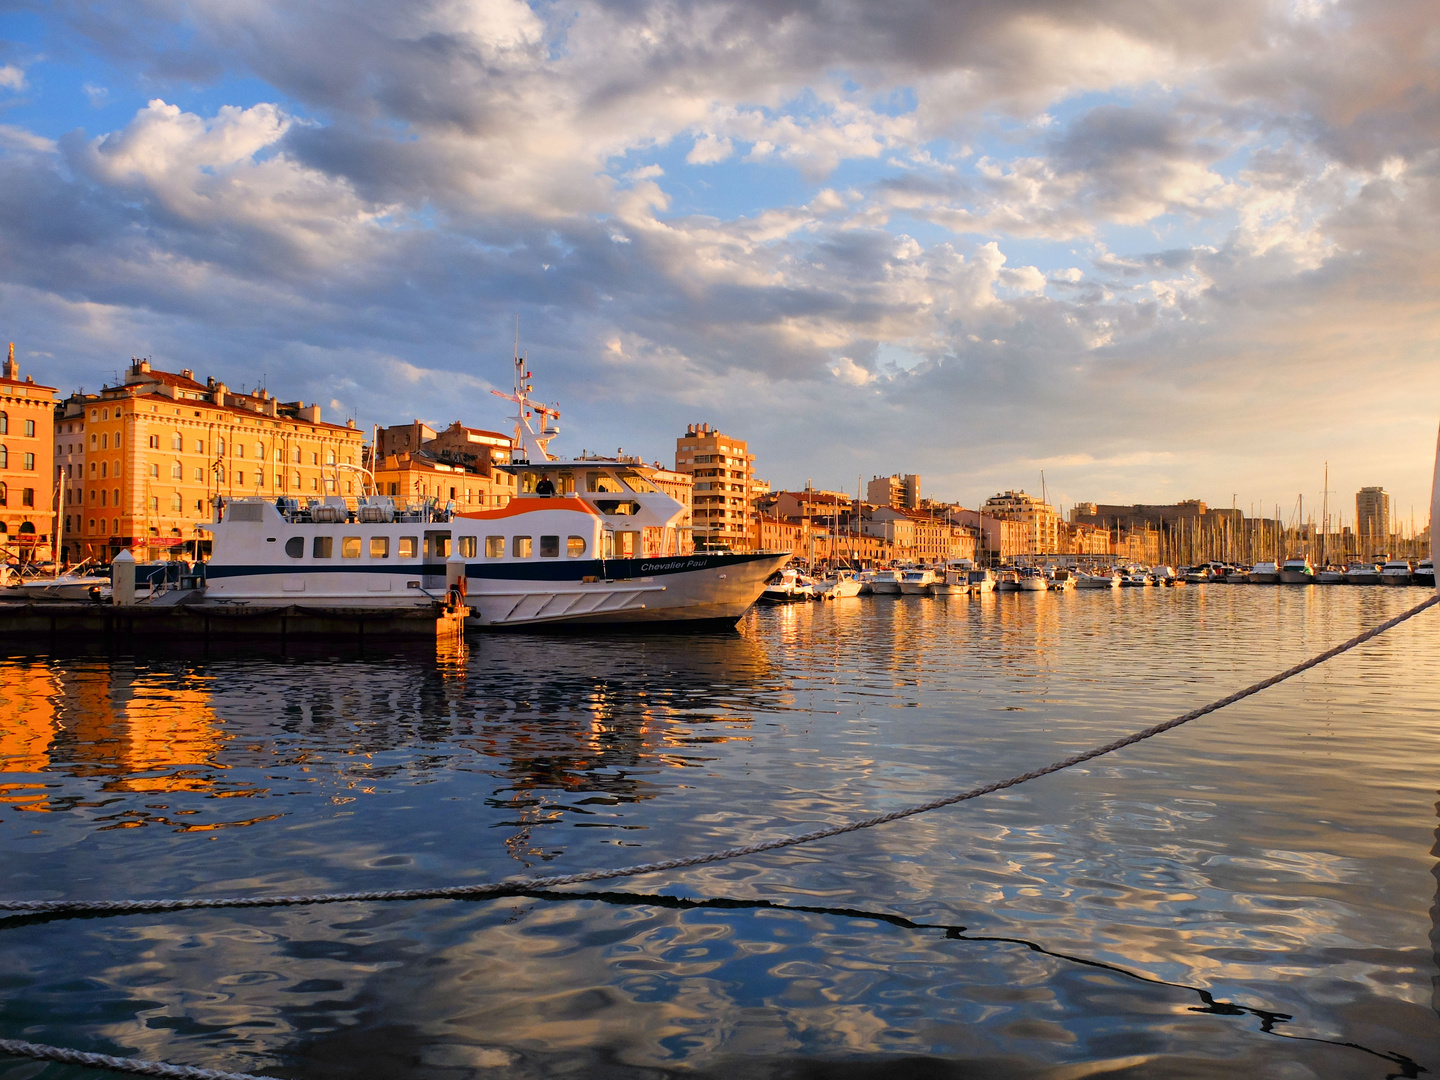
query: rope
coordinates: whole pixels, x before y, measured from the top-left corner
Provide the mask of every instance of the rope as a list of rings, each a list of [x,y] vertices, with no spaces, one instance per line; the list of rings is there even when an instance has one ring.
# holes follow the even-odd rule
[[[878,826],[1010,788],[1079,765],[1169,731],[1292,678],[1374,638],[1440,602],[1440,594],[1312,658],[1228,696],[1174,718],[1103,745],[1019,775],[896,810],[804,833],[706,853],[622,867],[454,886],[397,890],[267,896],[133,900],[0,900],[0,911],[88,913],[125,913],[198,909],[275,907],[350,902],[472,898],[649,874],[718,862],[807,843]]]
[[[125,1058],[9,1039],[0,1039],[0,1052],[7,1055],[162,1078],[170,1080],[274,1080],[267,1077],[129,1058]]]

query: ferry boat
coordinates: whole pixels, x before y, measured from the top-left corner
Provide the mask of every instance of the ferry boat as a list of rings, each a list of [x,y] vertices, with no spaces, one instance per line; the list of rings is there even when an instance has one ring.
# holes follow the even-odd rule
[[[417,507],[397,505],[387,497],[373,494],[351,503],[337,496],[302,504],[296,499],[241,498],[221,503],[219,520],[207,527],[214,539],[202,604],[283,604],[309,608],[399,608],[431,605],[444,599],[449,580],[459,584],[471,610],[470,625],[493,628],[626,624],[734,624],[760,596],[767,579],[789,559],[789,552],[682,552],[683,505],[653,485],[638,462],[618,459],[554,460],[546,450],[559,409],[530,400],[523,361],[516,360],[516,394],[499,395],[517,403],[517,456],[500,468],[517,474],[517,494],[499,509],[460,514],[431,500]]]

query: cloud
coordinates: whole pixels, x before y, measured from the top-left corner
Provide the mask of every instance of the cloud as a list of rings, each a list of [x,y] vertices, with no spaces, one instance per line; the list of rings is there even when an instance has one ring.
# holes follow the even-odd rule
[[[1398,2],[1277,5],[1261,0],[1099,5],[913,2],[882,10],[841,0],[802,5],[586,0],[561,8],[510,1],[290,5],[197,0],[181,17],[164,4],[56,2],[44,16],[57,38],[114,66],[114,85],[154,85],[156,97],[115,130],[50,137],[13,123],[0,131],[0,244],[27,257],[8,262],[0,286],[54,317],[29,323],[37,345],[81,369],[96,362],[97,325],[178,361],[288,372],[313,400],[355,401],[375,415],[450,413],[452,396],[505,361],[516,314],[581,437],[617,427],[615,403],[649,395],[609,442],[651,438],[656,454],[699,402],[772,456],[815,474],[851,453],[838,435],[944,476],[954,461],[1124,463],[1134,478],[1203,476],[1217,442],[1272,454],[1263,482],[1295,472],[1356,421],[1330,395],[1359,365],[1422,384],[1440,229],[1440,90],[1424,13]],[[195,86],[246,86],[246,100],[202,108]],[[786,399],[824,402],[814,422],[754,405]],[[1420,430],[1421,404],[1406,402],[1394,431]],[[1168,442],[1175,459],[1143,457]]]
[[[24,70],[15,64],[0,65],[0,88],[6,89],[18,92],[26,89],[28,85]]]

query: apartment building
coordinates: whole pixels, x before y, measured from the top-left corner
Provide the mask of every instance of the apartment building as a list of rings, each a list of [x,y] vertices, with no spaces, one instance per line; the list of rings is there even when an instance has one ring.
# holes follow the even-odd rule
[[[0,382],[0,543],[5,561],[47,561],[53,557],[55,536],[54,405],[55,388],[34,383],[33,376],[21,380],[12,342]]]
[[[107,561],[122,550],[132,550],[137,558],[199,557],[209,549],[195,527],[212,521],[215,498],[247,496],[317,498],[329,495],[354,496],[363,493],[363,435],[350,420],[344,426],[322,422],[320,405],[279,401],[263,389],[238,394],[212,377],[202,384],[188,368],[177,374],[155,370],[148,361],[135,360],[120,385],[104,387],[98,394],[74,394],[57,408],[54,442],[61,455],[61,543],[66,559]]]
[[[988,498],[983,508],[986,515],[1021,522],[1027,529],[1027,554],[1051,554],[1060,552],[1059,523],[1061,518],[1053,505],[1029,495],[1023,489],[1019,491],[1008,490]]]
[[[866,501],[878,507],[894,506],[914,510],[920,509],[921,499],[921,477],[917,474],[896,474],[886,477],[873,477],[867,486]]]
[[[374,478],[380,492],[402,500],[437,498],[441,503],[454,502],[459,511],[499,508],[505,505],[516,492],[516,476],[495,467],[511,460],[512,439],[502,433],[469,427],[457,422],[438,432],[417,420],[409,424],[387,427],[377,432]]]
[[[749,453],[747,443],[711,428],[710,424],[691,424],[677,441],[675,471],[693,477],[692,510],[695,545],[723,546],[733,550],[750,550],[755,535],[751,520],[753,515],[752,490],[754,475],[754,456]]]
[[[1391,497],[1382,486],[1362,487],[1356,495],[1356,533],[1362,550],[1367,556],[1377,554],[1388,548],[1391,529]]]

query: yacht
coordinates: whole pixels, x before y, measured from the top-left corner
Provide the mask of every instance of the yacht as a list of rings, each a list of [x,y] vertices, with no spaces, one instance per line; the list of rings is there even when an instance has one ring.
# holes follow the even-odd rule
[[[841,567],[824,578],[816,581],[814,585],[816,599],[842,599],[860,596],[863,584],[858,572]]]
[[[1020,591],[1020,579],[1018,570],[1012,567],[1000,569],[994,591],[1001,592],[1013,592]]]
[[[25,600],[90,601],[108,600],[111,596],[111,581],[109,575],[96,572],[70,572],[51,577],[22,578],[5,589],[6,594],[22,596]]]
[[[1412,584],[1435,588],[1435,573],[1432,558],[1424,558],[1417,563],[1413,573]]]
[[[1076,583],[1075,572],[1065,567],[1051,567],[1046,575],[1049,589],[1053,591],[1066,591],[1074,588]]]
[[[1043,572],[1037,567],[1024,567],[1019,572],[1019,591],[1042,592],[1048,591],[1049,583]]]
[[[1120,584],[1121,588],[1150,586],[1154,584],[1153,580],[1146,571],[1139,567],[1130,567],[1120,575],[1121,579]]]
[[[1182,568],[1182,576],[1184,581],[1189,584],[1203,584],[1211,582],[1215,578],[1209,565],[1198,565],[1200,566]]]
[[[1281,583],[1292,584],[1312,584],[1315,578],[1313,567],[1308,557],[1293,557],[1285,561],[1280,568],[1279,575]]]
[[[968,576],[973,568],[973,561],[968,559],[948,561],[934,583],[933,591],[937,595],[967,595],[970,591]]]
[[[905,595],[932,595],[936,578],[935,572],[928,568],[912,568],[902,572],[900,578],[900,592]]]
[[[499,468],[517,475],[517,492],[503,508],[458,514],[434,500],[401,506],[381,494],[350,501],[333,495],[321,501],[250,498],[217,501],[218,519],[207,526],[213,545],[201,604],[271,604],[310,608],[416,608],[443,601],[450,579],[464,592],[472,625],[497,628],[624,624],[732,625],[758,600],[768,578],[791,558],[788,552],[688,552],[679,545],[685,506],[658,489],[638,462],[627,459],[554,459],[547,451],[558,409],[529,399],[523,361],[516,361],[516,394],[502,396],[518,404],[516,458]]]
[[[901,592],[900,583],[901,571],[893,569],[883,569],[875,572],[870,580],[870,589],[873,594],[880,594],[897,595]]]
[[[786,568],[772,574],[766,582],[759,599],[768,603],[782,604],[808,601],[817,597],[813,581],[794,568]]]
[[[1176,574],[1175,569],[1167,565],[1152,566],[1149,572],[1152,579],[1157,586],[1164,586],[1173,585],[1176,581]]]
[[[995,572],[987,568],[979,568],[966,571],[966,582],[971,593],[980,594],[995,591],[997,580]]]
[[[1316,584],[1346,584],[1346,573],[1340,567],[1328,566],[1316,568],[1315,575]]]
[[[1098,569],[1090,572],[1078,572],[1077,577],[1077,588],[1084,589],[1115,589],[1120,587],[1121,581],[1120,575],[1112,570],[1104,571]]]
[[[1248,578],[1250,584],[1275,584],[1280,582],[1280,571],[1276,562],[1257,562],[1249,573]]]
[[[1380,584],[1380,568],[1375,562],[1357,561],[1349,564],[1345,572],[1345,579],[1348,584],[1365,585]]]
[[[1245,584],[1249,582],[1250,577],[1249,570],[1240,566],[1235,566],[1227,569],[1224,579],[1227,584]]]
[[[1406,586],[1412,584],[1414,573],[1414,568],[1408,559],[1402,560],[1391,560],[1385,563],[1380,572],[1380,580],[1383,585]]]

